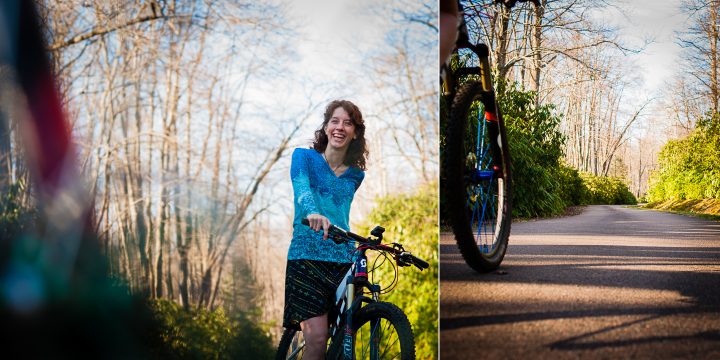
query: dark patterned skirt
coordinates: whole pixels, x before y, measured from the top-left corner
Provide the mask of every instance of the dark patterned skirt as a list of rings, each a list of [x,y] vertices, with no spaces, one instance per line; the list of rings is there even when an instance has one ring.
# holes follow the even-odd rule
[[[283,327],[300,330],[300,322],[329,312],[334,305],[336,289],[352,264],[346,263],[340,263],[310,260],[288,260],[286,269],[285,292],[285,299]]]

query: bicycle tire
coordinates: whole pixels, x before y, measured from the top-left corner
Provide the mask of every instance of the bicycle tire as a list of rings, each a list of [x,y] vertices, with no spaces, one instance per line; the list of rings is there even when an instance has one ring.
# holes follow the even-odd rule
[[[478,130],[485,120],[469,119],[470,111],[474,104],[482,103],[482,99],[488,95],[479,81],[469,81],[463,85],[457,93],[451,107],[446,137],[445,176],[445,187],[448,210],[457,245],[466,263],[474,270],[483,273],[496,270],[504,258],[507,248],[511,225],[512,199],[510,157],[506,131],[499,107],[495,103],[497,121],[487,122],[488,133],[497,132],[498,138],[495,142],[496,146],[492,146],[492,136],[485,134],[478,134],[474,143],[475,149],[471,150],[466,148],[466,138],[471,121],[478,121]],[[478,143],[482,141],[487,141],[488,145],[486,150],[479,149]],[[485,187],[485,191],[476,189]],[[492,160],[487,160],[488,153]],[[477,155],[483,151],[484,156]],[[486,213],[488,204],[490,212]]]
[[[304,351],[304,341],[300,338],[302,333],[293,329],[285,329],[279,343],[276,355],[276,360],[287,360],[291,359],[296,360],[302,359]]]
[[[383,302],[375,302],[362,307],[353,317],[353,330],[355,334],[355,359],[395,359],[410,360],[415,359],[415,344],[411,326],[404,312],[394,304]],[[382,334],[374,345],[370,339],[378,332]],[[387,334],[386,330],[392,330],[394,334]],[[373,349],[377,351],[373,357]],[[374,320],[378,322],[373,324]]]
[[[360,308],[353,316],[353,331],[355,335],[355,359],[392,359],[411,360],[415,359],[414,337],[410,323],[403,311],[393,304],[385,302],[375,302]],[[276,356],[276,360],[286,360],[290,359],[297,360],[302,359],[304,344],[301,340],[296,348],[292,346],[294,342],[298,343],[297,338],[302,332],[290,329],[285,329],[279,344]],[[372,332],[372,324],[374,319],[379,321],[377,328],[386,330],[391,327],[396,335],[383,336],[383,340],[390,341],[389,353],[380,349],[377,357],[371,357],[370,344],[366,347],[363,341],[363,334],[368,331]],[[342,343],[344,338],[342,330],[338,330],[332,338],[326,355],[326,359],[338,360],[343,359]],[[387,323],[382,323],[383,319]]]

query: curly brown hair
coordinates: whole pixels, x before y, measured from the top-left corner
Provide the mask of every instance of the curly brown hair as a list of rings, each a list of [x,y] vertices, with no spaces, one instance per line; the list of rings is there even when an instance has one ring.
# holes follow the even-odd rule
[[[347,112],[355,127],[355,131],[356,139],[352,139],[350,143],[343,164],[356,167],[362,170],[366,170],[366,161],[369,153],[364,135],[365,133],[365,126],[361,111],[355,104],[347,100],[334,100],[328,104],[324,113],[324,120],[321,127],[315,131],[315,139],[312,147],[318,152],[323,153],[327,146],[329,140],[325,132],[326,127],[334,112],[340,106]]]

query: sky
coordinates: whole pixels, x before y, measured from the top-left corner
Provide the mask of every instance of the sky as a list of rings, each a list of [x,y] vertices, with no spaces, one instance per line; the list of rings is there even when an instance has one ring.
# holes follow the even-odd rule
[[[277,98],[268,98],[268,88],[274,88],[273,94],[282,99],[288,115],[306,109],[309,100],[319,105],[295,138],[291,147],[308,147],[315,131],[320,125],[325,104],[330,100],[340,98],[353,101],[361,108],[367,125],[366,136],[371,147],[379,143],[379,138],[384,130],[375,116],[382,116],[377,93],[369,66],[371,57],[388,51],[387,33],[399,26],[407,26],[393,22],[390,15],[380,10],[389,4],[381,0],[296,0],[284,2],[287,7],[286,16],[296,34],[292,43],[293,57],[286,62],[289,71],[281,80],[257,89],[257,95],[274,102]],[[377,189],[378,178],[376,174],[380,165],[393,168],[393,164],[386,164],[398,160],[385,158],[383,164],[378,165],[370,163],[363,186],[356,196],[351,213],[351,223],[360,223],[374,204],[374,194],[370,189]],[[277,167],[277,186],[272,193],[291,192],[289,181],[284,180],[290,164],[289,150]],[[404,182],[403,188],[391,187],[394,193],[408,190],[421,176],[407,172],[393,181]],[[377,151],[370,154],[370,161],[377,159]]]
[[[679,70],[677,64],[682,49],[675,41],[676,36],[675,32],[682,31],[687,27],[686,18],[681,12],[679,6],[681,2],[677,0],[639,0],[618,2],[626,11],[616,9],[607,12],[605,19],[609,22],[617,26],[621,37],[631,45],[640,46],[647,40],[651,41],[640,53],[628,55],[628,60],[636,63],[644,83],[641,87],[641,92],[651,96],[659,91]]]
[[[359,2],[348,0],[296,0],[283,2],[287,7],[286,16],[296,34],[292,44],[294,57],[286,63],[289,71],[282,84],[275,85],[282,87],[288,104],[301,108],[306,105],[309,96],[314,102],[339,97],[360,102],[368,99],[369,87],[365,85],[366,78],[357,76],[358,70],[363,67],[368,54],[384,46],[385,35],[393,24],[377,15],[374,10],[383,2],[375,0]],[[261,93],[265,93],[266,89],[259,89]]]
[[[623,102],[620,106],[621,117],[629,119],[644,104],[651,99],[630,131],[631,143],[651,133],[664,138],[671,135],[667,130],[670,125],[668,114],[663,110],[664,97],[668,93],[666,88],[674,83],[674,79],[681,74],[682,48],[677,42],[677,35],[688,28],[689,20],[680,8],[682,0],[606,0],[610,4],[595,13],[597,20],[607,24],[615,29],[621,43],[639,52],[627,52],[625,56],[626,63],[631,66],[627,74],[628,79],[636,79],[640,81],[632,81],[624,90]]]
[[[255,84],[250,91],[257,101],[273,107],[280,99],[283,104],[281,111],[290,116],[304,111],[310,103],[323,105],[332,99],[342,98],[353,101],[366,113],[372,113],[373,108],[371,83],[369,78],[362,75],[369,55],[386,47],[385,36],[394,24],[376,13],[377,8],[384,2],[377,0],[371,0],[359,2],[350,0],[295,0],[293,1],[278,1],[286,6],[286,17],[295,34],[290,46],[293,55],[284,64],[287,69],[282,78],[263,84]],[[308,120],[296,138],[295,145],[306,146],[314,131],[320,124],[323,108],[314,109],[315,116]],[[268,97],[269,93],[279,97]]]
[[[362,55],[382,46],[384,35],[391,25],[372,11],[374,1],[359,2],[350,0],[298,0],[290,3],[290,15],[300,26],[299,30],[302,34],[299,38],[298,49],[300,54],[296,67],[304,72],[320,76],[341,79],[355,68],[362,65]]]

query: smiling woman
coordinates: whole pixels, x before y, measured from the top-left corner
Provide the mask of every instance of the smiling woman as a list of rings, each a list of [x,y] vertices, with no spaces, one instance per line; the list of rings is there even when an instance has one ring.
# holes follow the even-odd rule
[[[288,253],[285,288],[285,305],[283,327],[301,329],[306,342],[305,359],[322,358],[328,338],[328,321],[327,314],[333,305],[336,287],[352,263],[351,255],[355,247],[349,243],[337,244],[327,240],[330,223],[344,229],[349,229],[350,206],[356,192],[364,178],[365,163],[368,152],[364,138],[365,126],[359,107],[347,100],[335,100],[326,107],[323,124],[315,133],[314,149],[296,149],[293,154],[291,168],[291,177],[294,193],[294,206],[293,237]],[[309,226],[301,224],[304,218],[308,218]]]

